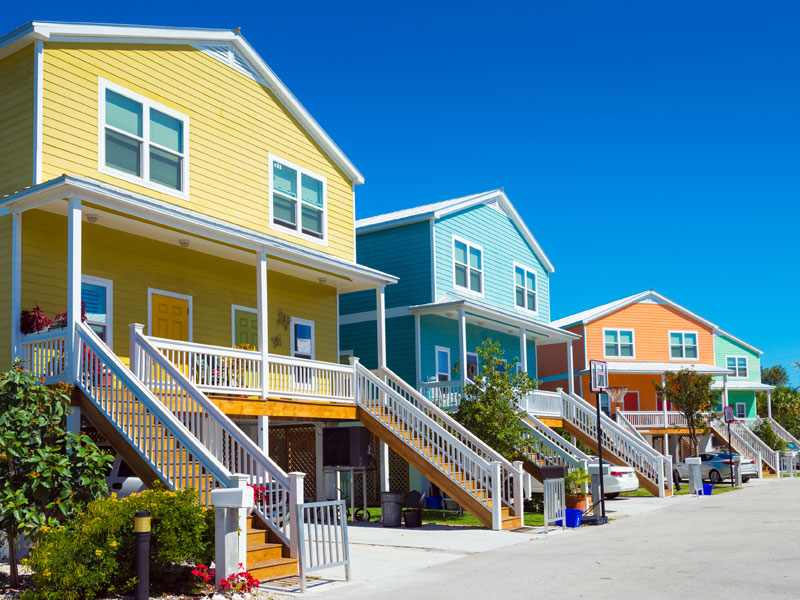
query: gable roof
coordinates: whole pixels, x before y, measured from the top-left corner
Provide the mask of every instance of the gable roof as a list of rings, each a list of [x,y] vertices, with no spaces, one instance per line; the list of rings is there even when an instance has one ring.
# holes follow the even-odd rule
[[[695,320],[711,328],[714,335],[724,336],[742,345],[756,353],[763,354],[761,350],[723,330],[713,323],[653,290],[648,290],[626,297],[589,309],[555,320],[551,321],[551,325],[560,328],[565,328],[575,325],[588,323],[632,304],[643,302],[650,302],[667,305]]]
[[[237,30],[198,28],[181,28],[152,26],[56,22],[33,21],[11,32],[0,38],[0,59],[36,41],[141,43],[178,44],[193,45],[200,50],[225,62],[235,69],[253,77],[272,91],[280,101],[351,180],[356,185],[364,184],[364,177],[335,143],[253,48]],[[226,48],[230,48],[233,52],[221,56]]]
[[[391,212],[371,217],[356,220],[356,233],[361,234],[431,219],[437,219],[482,204],[491,206],[495,205],[510,218],[517,227],[548,273],[554,273],[554,267],[533,235],[512,204],[502,188],[480,193]]]

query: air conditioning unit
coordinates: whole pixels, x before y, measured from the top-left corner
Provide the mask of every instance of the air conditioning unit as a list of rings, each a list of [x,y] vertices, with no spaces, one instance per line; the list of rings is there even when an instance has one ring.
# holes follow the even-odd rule
[[[323,467],[345,467],[360,468],[369,466],[369,444],[371,436],[368,430],[364,427],[332,427],[323,429]]]

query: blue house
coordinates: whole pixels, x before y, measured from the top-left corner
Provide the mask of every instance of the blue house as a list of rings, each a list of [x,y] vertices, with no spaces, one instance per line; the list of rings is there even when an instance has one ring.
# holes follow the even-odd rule
[[[378,366],[377,318],[385,309],[386,366],[442,406],[456,396],[468,377],[480,367],[475,349],[489,338],[500,343],[506,360],[536,378],[537,350],[539,346],[566,342],[568,361],[571,366],[571,343],[580,336],[550,326],[549,276],[555,269],[503,191],[496,190],[362,219],[356,222],[357,262],[399,276],[399,283],[386,288],[383,308],[374,293],[355,292],[340,297],[340,352],[342,360],[355,355],[370,369]]]

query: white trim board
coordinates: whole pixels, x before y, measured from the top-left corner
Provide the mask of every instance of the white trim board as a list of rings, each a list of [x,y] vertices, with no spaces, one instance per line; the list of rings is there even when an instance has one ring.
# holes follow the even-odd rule
[[[85,283],[98,286],[103,286],[106,290],[106,314],[107,318],[106,329],[106,344],[109,348],[113,349],[113,280],[83,274],[81,277],[81,283]]]
[[[188,302],[188,329],[187,333],[189,342],[193,341],[193,300],[192,296],[164,290],[148,287],[147,290],[147,333],[152,336],[152,296],[153,294],[187,300]]]
[[[236,323],[235,314],[238,309],[238,311],[249,312],[258,315],[258,309],[249,307],[243,305],[231,304],[231,346],[234,347],[236,346]]]
[[[695,361],[700,362],[700,340],[699,331],[695,330],[668,330],[667,335],[667,356],[670,361],[681,361],[685,362],[688,361],[693,362]],[[697,354],[696,358],[680,357],[672,357],[672,345],[671,338],[672,334],[681,334],[681,344],[682,352],[685,353],[686,346],[685,341],[685,334],[695,335]]]
[[[284,159],[270,152],[268,156],[268,182],[269,224],[270,229],[296,237],[312,243],[328,247],[328,213],[327,190],[327,178],[313,171]],[[296,225],[294,229],[276,222],[273,203],[274,189],[273,162],[278,163],[282,166],[295,170],[298,174],[298,181],[297,196],[295,200],[296,206]],[[305,175],[322,183],[322,196],[323,204],[321,209],[323,214],[322,225],[322,239],[302,232],[302,210],[303,206],[302,193],[302,175]]]
[[[315,360],[315,348],[316,344],[315,335],[315,321],[296,317],[290,317],[290,348],[291,356],[296,356],[295,349],[295,333],[294,326],[298,324],[310,326],[311,332],[311,360]]]
[[[636,352],[635,329],[626,327],[610,327],[602,329],[602,336],[603,358],[610,359],[624,360],[626,361],[631,360],[635,361]],[[617,344],[620,350],[620,354],[615,356],[607,355],[606,352],[606,346],[605,335],[607,331],[617,332],[618,338]],[[631,333],[633,356],[622,356],[621,351],[622,342],[619,333],[628,331]]]

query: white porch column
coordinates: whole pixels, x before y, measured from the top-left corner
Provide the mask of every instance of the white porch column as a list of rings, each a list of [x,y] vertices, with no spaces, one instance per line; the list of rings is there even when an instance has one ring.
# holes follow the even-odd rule
[[[266,252],[262,250],[258,255],[257,272],[257,315],[258,337],[258,348],[261,355],[261,393],[264,398],[268,397],[269,387],[268,346],[269,342],[268,329],[268,321],[267,270],[267,261]],[[260,422],[259,420],[259,436],[261,431]]]
[[[522,367],[522,371],[528,373],[527,354],[527,331],[525,327],[521,327],[519,336],[520,348],[520,360]]]
[[[664,423],[665,429],[667,426],[667,403],[666,399],[662,393],[662,407]],[[662,387],[665,387],[666,380],[665,373],[662,373],[661,379],[662,383]],[[624,409],[624,404],[623,407]],[[666,436],[665,439],[666,441]]]
[[[723,412],[728,405],[728,378],[727,374],[723,376],[723,387],[722,404]]]
[[[769,419],[772,419],[771,400],[771,390],[767,390],[767,401],[768,415]]]
[[[259,447],[265,454],[269,455],[269,417],[265,415],[259,415],[257,418],[257,442]]]
[[[415,348],[416,374],[417,384],[416,389],[420,390],[422,383],[421,358],[422,349],[421,348],[421,324],[420,320],[421,318],[419,314],[414,314],[415,338]]]
[[[461,372],[460,374],[461,384],[466,387],[467,381],[467,343],[466,339],[467,335],[466,328],[466,314],[464,309],[459,310],[459,363]]]
[[[69,372],[68,379],[77,379],[79,364],[79,348],[77,330],[78,325],[81,321],[81,270],[82,248],[82,207],[80,198],[71,197],[68,202],[68,247],[67,302],[68,334],[70,338]]]
[[[568,393],[573,396],[575,392],[574,385],[574,374],[573,351],[573,347],[572,340],[567,340],[567,361],[568,383]]]
[[[376,290],[376,299],[377,309],[376,313],[377,331],[377,345],[378,367],[381,368],[386,367],[386,341],[385,312],[385,286],[381,285]]]
[[[20,323],[21,313],[21,243],[22,213],[14,213],[12,217],[12,238],[11,293],[11,328],[12,360],[15,358],[22,358]]]
[[[379,443],[379,457],[380,479],[380,486],[381,492],[390,492],[389,449],[387,444],[381,441]]]

